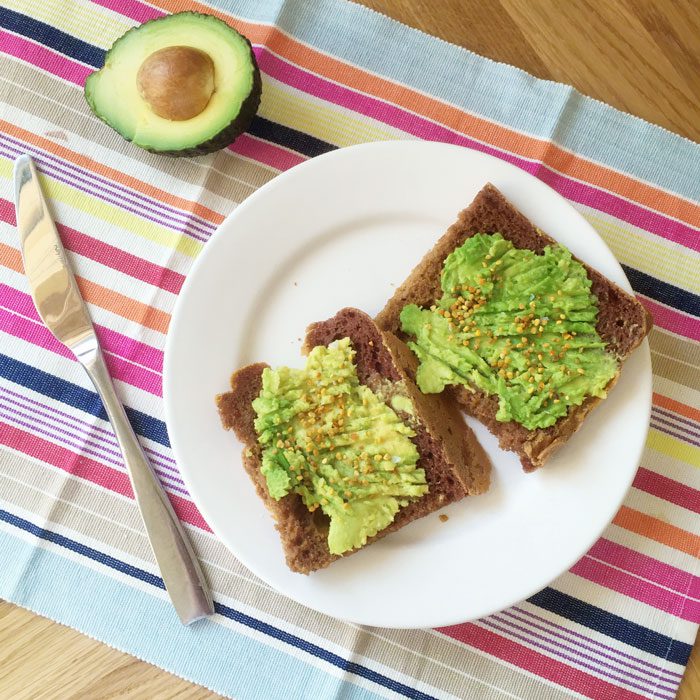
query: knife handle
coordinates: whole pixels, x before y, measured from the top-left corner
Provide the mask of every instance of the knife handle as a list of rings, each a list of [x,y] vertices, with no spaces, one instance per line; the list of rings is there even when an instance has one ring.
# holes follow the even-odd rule
[[[213,614],[213,601],[200,565],[184,530],[156,476],[129,422],[123,407],[116,394],[97,339],[94,334],[71,348],[87,372],[102,400],[119,444],[129,475],[137,503],[141,513],[152,548],[168,593],[182,623],[186,625],[200,618]]]

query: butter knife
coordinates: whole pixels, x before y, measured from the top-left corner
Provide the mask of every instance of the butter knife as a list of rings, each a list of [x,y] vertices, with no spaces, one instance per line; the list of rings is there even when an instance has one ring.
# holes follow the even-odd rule
[[[150,542],[169,596],[182,623],[187,624],[213,613],[213,601],[201,568],[185,532],[138,441],[112,384],[88,310],[79,290],[60,238],[46,204],[32,159],[24,154],[16,160],[14,169],[16,214],[25,271],[37,312],[53,335],[70,349],[86,371],[101,398],[118,441]]]

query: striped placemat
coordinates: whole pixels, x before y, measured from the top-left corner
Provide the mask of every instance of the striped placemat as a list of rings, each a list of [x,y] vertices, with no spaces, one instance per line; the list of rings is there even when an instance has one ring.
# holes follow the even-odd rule
[[[176,0],[3,0],[0,14],[0,314],[0,595],[221,693],[243,698],[337,697],[594,698],[673,698],[700,622],[700,373],[700,235],[700,146],[583,96],[563,85],[537,80],[515,68],[491,62],[341,0],[213,1],[209,4]],[[531,172],[568,198],[609,244],[656,323],[650,338],[655,375],[652,427],[634,485],[611,526],[582,560],[547,588],[521,604],[485,619],[440,630],[404,631],[358,627],[315,614],[278,595],[244,569],[211,534],[188,495],[173,459],[163,418],[161,376],[165,336],[175,300],[194,259],[228,211],[279,172],[330,149],[371,140],[410,138],[446,141],[493,154]],[[249,132],[228,149],[200,159],[170,159],[145,153],[127,143],[91,115],[82,97],[82,84],[115,39],[134,24],[183,8],[217,13],[253,41],[265,82],[261,109]],[[23,276],[12,202],[12,160],[23,151],[34,156],[130,418],[202,558],[216,593],[217,617],[187,629],[180,626],[164,594],[114,440],[97,397],[73,359],[38,320]]]

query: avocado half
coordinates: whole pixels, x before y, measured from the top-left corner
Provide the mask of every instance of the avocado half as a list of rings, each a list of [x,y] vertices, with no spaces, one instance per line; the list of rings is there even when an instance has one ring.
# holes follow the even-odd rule
[[[215,16],[193,12],[182,12],[150,21],[131,29],[116,41],[106,55],[104,67],[88,76],[85,85],[85,97],[93,113],[127,140],[151,152],[177,156],[202,155],[224,148],[249,126],[259,106],[261,91],[260,73],[249,40]],[[181,113],[166,119],[169,105],[205,90],[194,107],[197,114],[183,118]],[[201,80],[191,74],[194,70],[204,72]],[[182,61],[183,56],[196,59]]]

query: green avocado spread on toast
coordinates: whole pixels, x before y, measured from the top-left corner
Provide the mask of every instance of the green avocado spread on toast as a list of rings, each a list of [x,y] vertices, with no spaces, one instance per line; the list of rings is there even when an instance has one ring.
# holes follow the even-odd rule
[[[262,390],[252,404],[256,414],[255,427],[263,451],[262,468],[270,496],[278,500],[290,493],[297,493],[311,512],[320,509],[329,519],[328,544],[331,554],[340,554],[362,546],[372,537],[392,523],[399,508],[428,492],[424,470],[416,466],[419,456],[412,439],[415,433],[386,402],[359,381],[354,361],[354,351],[347,337],[327,347],[319,346],[310,351],[305,369],[265,369],[262,376]],[[411,399],[393,401],[397,410],[405,411]]]
[[[517,421],[528,429],[546,428],[567,414],[570,407],[580,405],[588,396],[605,397],[607,386],[620,369],[617,358],[608,351],[596,330],[598,303],[585,269],[566,248],[558,245],[547,246],[541,254],[515,247],[498,233],[473,235],[446,258],[441,277],[442,298],[428,309],[412,305],[405,306],[400,317],[402,330],[413,338],[409,346],[418,357],[417,384],[423,393],[439,393],[448,385],[461,385],[499,396],[498,421]]]

